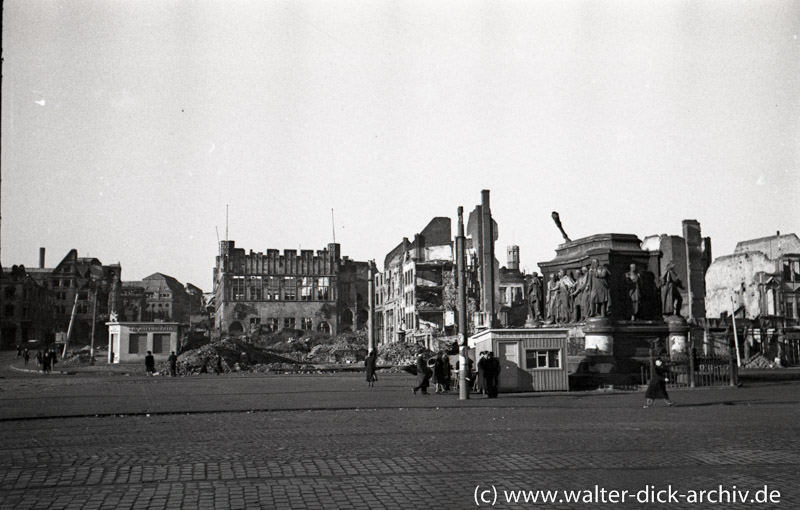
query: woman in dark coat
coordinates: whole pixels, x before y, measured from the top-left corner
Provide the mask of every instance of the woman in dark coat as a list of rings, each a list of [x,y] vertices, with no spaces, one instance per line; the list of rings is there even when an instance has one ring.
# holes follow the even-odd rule
[[[668,407],[674,405],[669,398],[666,388],[666,381],[668,383],[667,372],[661,360],[655,360],[655,371],[649,382],[646,392],[646,404],[642,407],[647,408],[651,405],[655,399],[664,399]]]
[[[436,357],[434,365],[433,376],[433,381],[435,388],[435,393],[444,393],[444,386],[446,377],[445,370],[445,366],[443,360],[443,356],[441,352],[439,352]]]
[[[429,380],[431,376],[431,371],[427,366],[423,353],[419,353],[416,360],[417,380],[417,386],[411,389],[415,395],[419,389],[423,395],[428,395],[427,389],[429,385]]]
[[[366,369],[366,381],[370,387],[374,386],[374,382],[378,380],[375,373],[376,368],[377,352],[373,349],[368,355],[365,360],[364,364]]]

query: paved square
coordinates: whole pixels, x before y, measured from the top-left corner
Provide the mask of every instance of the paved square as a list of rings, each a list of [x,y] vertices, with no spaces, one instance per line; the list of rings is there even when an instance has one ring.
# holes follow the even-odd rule
[[[707,389],[673,392],[679,407],[642,409],[642,393],[537,395],[503,395],[495,400],[476,398],[461,403],[455,395],[412,396],[410,375],[384,375],[374,389],[367,388],[360,375],[266,376],[207,376],[176,379],[112,376],[13,376],[7,373],[0,386],[0,508],[370,508],[477,508],[476,502],[497,508],[593,508],[617,506],[610,503],[567,502],[563,492],[552,502],[507,502],[516,490],[614,491],[676,490],[684,497],[673,503],[627,502],[626,508],[800,508],[800,446],[797,384],[770,384],[737,389]],[[691,503],[685,499],[687,491],[749,491],[747,502]],[[781,492],[779,504],[757,504],[749,501],[764,487]]]

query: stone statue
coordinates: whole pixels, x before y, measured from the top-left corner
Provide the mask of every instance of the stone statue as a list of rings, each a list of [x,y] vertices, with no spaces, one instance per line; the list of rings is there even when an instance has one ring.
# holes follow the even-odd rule
[[[576,283],[572,290],[573,304],[573,322],[584,321],[588,313],[589,309],[586,305],[586,300],[587,294],[586,290],[588,283],[588,266],[583,266],[579,272],[576,281]]]
[[[554,211],[551,216],[557,227],[561,233],[566,243],[567,242],[571,242],[571,239],[569,238],[564,230],[560,220],[559,214],[558,213]]]
[[[674,264],[670,262],[667,266],[665,274],[661,277],[662,311],[663,315],[667,316],[672,315],[680,315],[680,311],[682,303],[682,297],[679,289],[683,288],[680,280],[674,268]]]
[[[555,274],[550,274],[549,280],[547,286],[547,322],[552,323],[557,322],[559,310],[559,295],[560,287]]]
[[[542,317],[542,310],[543,296],[542,283],[537,272],[533,272],[529,283],[528,294],[530,309],[533,320],[540,321]]]
[[[609,286],[610,272],[607,265],[600,266],[598,259],[593,259],[590,271],[591,287],[592,316],[607,317],[610,306],[610,293]]]
[[[569,322],[571,314],[571,297],[572,289],[575,284],[574,280],[563,270],[558,270],[559,296],[559,309],[558,318],[561,323]]]
[[[636,264],[631,264],[629,272],[625,274],[625,282],[628,290],[629,302],[628,314],[633,322],[639,317],[639,306],[642,294],[642,280],[636,268]]]

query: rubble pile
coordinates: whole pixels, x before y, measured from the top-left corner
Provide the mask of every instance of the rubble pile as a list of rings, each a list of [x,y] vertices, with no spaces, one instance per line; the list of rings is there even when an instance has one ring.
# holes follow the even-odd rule
[[[743,364],[743,368],[752,369],[777,368],[777,365],[773,362],[768,360],[760,353],[755,356],[751,357],[748,361]]]
[[[419,352],[422,352],[426,360],[436,354],[419,344],[396,342],[380,346],[378,350],[377,363],[378,366],[385,366],[390,365],[394,367],[398,370],[402,370],[414,366],[416,361],[416,357]]]
[[[67,351],[65,356],[62,357],[60,350],[58,353],[58,362],[68,365],[77,364],[89,364],[91,356],[90,357],[91,349],[89,345],[76,349],[71,349]],[[107,355],[107,350],[100,347],[95,347],[95,360]],[[36,356],[36,351],[31,351],[31,357],[34,361]]]
[[[264,350],[245,342],[242,338],[236,339],[226,338],[183,353],[178,357],[178,362],[181,368],[181,372],[189,374],[212,373],[217,369],[217,355],[221,357],[222,372],[237,372],[242,371],[299,370],[302,364],[292,359]],[[164,362],[158,367],[162,373],[168,373],[168,363]]]

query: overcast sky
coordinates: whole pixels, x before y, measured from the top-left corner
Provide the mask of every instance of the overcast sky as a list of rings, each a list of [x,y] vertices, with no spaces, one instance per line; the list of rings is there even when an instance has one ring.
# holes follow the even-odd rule
[[[226,203],[230,205],[229,237],[245,250],[321,249],[333,239],[331,208],[342,253],[358,260],[375,259],[381,269],[385,255],[405,237],[413,238],[436,215],[455,218],[459,204],[468,212],[479,202],[481,189],[491,189],[492,212],[499,226],[498,257],[504,265],[506,245],[520,245],[522,266],[531,271],[552,258],[562,238],[549,216],[555,210],[572,239],[599,233],[680,234],[682,219],[697,219],[712,241],[714,257],[731,253],[737,241],[800,230],[800,1],[643,2],[421,1],[69,1],[6,0],[3,4],[2,159],[2,265],[37,266],[39,246],[47,248],[47,267],[54,267],[72,247],[105,263],[121,262],[124,280],[136,280],[158,271],[210,291],[218,236],[224,240]]]

